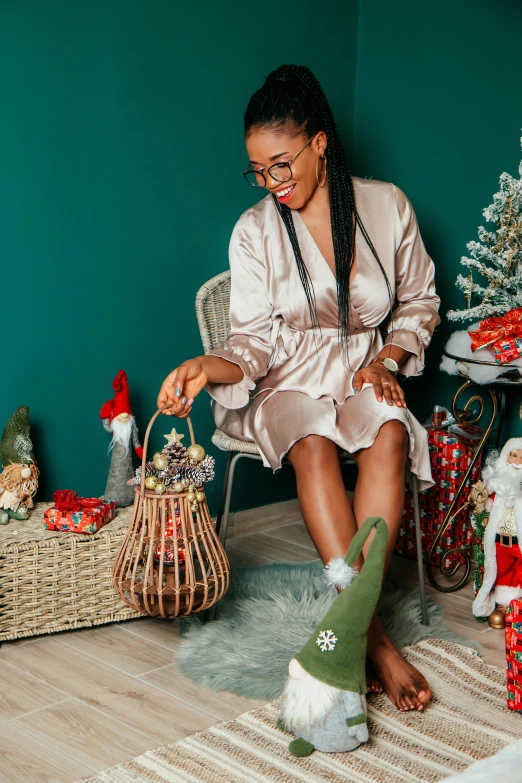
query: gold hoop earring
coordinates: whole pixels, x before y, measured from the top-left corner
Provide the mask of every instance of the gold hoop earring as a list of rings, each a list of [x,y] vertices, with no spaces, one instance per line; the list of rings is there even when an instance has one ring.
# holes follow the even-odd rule
[[[327,164],[327,160],[325,156],[326,155],[320,155],[317,160],[316,165],[316,175],[317,183],[320,188],[324,188],[326,183],[327,174],[326,170]],[[318,168],[319,158],[322,158],[324,161],[324,176],[322,184],[319,181],[319,177]]]

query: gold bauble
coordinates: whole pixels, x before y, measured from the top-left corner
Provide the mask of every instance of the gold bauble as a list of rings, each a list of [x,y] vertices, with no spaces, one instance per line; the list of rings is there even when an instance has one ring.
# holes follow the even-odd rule
[[[192,460],[196,462],[200,462],[204,459],[205,455],[205,451],[202,446],[198,445],[199,444],[195,444],[188,447],[187,451],[187,455],[191,461]]]
[[[158,482],[155,487],[155,491],[159,494],[164,494],[167,490],[167,488],[165,484],[161,482]]]
[[[196,493],[192,492],[189,492],[187,495],[187,499],[189,503],[194,503],[196,500]]]
[[[190,506],[192,512],[197,512],[198,510],[198,505],[196,502],[192,504],[191,507]]]
[[[158,452],[153,455],[153,462],[155,466],[158,470],[165,470],[168,466],[169,462],[167,457],[160,452]]]
[[[184,490],[184,485],[182,481],[178,481],[173,485],[174,492],[178,493],[182,493]]]
[[[158,480],[156,476],[150,476],[145,479],[145,486],[146,488],[151,490],[155,489],[156,486],[158,482]]]
[[[188,489],[190,489],[188,490],[192,492],[196,491],[196,485],[194,483],[190,483]]]
[[[204,492],[200,491],[199,491],[197,492],[196,493],[196,499],[198,502],[202,502],[205,500],[205,496]]]
[[[490,627],[498,630],[504,629],[505,625],[505,611],[497,607],[488,617],[488,623]]]

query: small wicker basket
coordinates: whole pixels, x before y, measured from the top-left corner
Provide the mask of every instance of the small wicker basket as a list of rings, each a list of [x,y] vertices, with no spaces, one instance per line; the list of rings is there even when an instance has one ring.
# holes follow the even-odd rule
[[[142,613],[156,617],[175,618],[207,609],[223,597],[229,586],[230,566],[223,546],[215,531],[206,500],[199,501],[195,509],[187,499],[188,491],[179,493],[169,492],[159,495],[153,490],[146,489],[145,484],[148,439],[153,423],[159,414],[171,404],[157,410],[150,421],[144,438],[141,478],[141,484],[136,487],[132,520],[113,567],[113,584],[124,602]],[[195,444],[192,422],[187,418],[191,442]]]

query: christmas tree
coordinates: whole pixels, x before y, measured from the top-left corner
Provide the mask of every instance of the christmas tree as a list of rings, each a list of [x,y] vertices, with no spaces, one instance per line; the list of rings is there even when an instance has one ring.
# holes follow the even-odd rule
[[[482,211],[486,221],[497,224],[497,230],[488,231],[481,225],[478,230],[479,241],[471,241],[466,245],[471,257],[462,257],[460,262],[470,270],[468,276],[458,275],[456,284],[466,295],[467,309],[449,311],[447,315],[450,320],[482,319],[487,317],[503,315],[513,308],[522,306],[522,161],[518,169],[520,177],[517,179],[505,172],[500,175],[500,191],[493,196],[493,203]],[[474,270],[483,278],[483,284],[473,281]],[[480,297],[480,302],[472,306],[473,296]]]

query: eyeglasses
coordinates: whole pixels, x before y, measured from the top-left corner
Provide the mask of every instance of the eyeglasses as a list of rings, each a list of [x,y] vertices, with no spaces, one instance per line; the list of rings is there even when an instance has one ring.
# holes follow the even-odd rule
[[[273,180],[283,183],[292,179],[292,172],[290,164],[294,162],[301,153],[315,137],[315,133],[304,145],[289,161],[274,164],[268,168],[267,172]],[[248,183],[254,187],[266,187],[266,177],[263,171],[254,169],[249,166],[243,173],[243,175]]]

